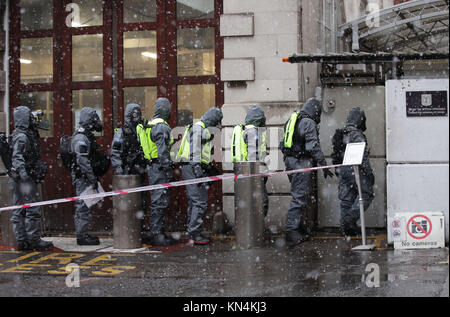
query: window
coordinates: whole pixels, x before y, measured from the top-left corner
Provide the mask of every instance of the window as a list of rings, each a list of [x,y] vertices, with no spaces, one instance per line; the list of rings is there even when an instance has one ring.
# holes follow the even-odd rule
[[[20,26],[21,30],[41,30],[52,29],[53,25],[53,0],[21,0],[19,4],[20,10]]]
[[[90,107],[94,109],[97,113],[103,122],[103,91],[100,89],[93,89],[89,90],[72,90],[72,127],[73,133],[78,126],[80,118],[80,112],[83,107]],[[95,132],[94,135],[98,136],[103,135],[103,132]]]
[[[157,54],[156,35],[156,31],[136,31],[134,32],[124,32],[123,38],[124,56],[123,54],[124,64],[124,74],[126,78],[134,78],[157,77]]]
[[[214,28],[196,28],[194,29],[180,29],[177,33],[177,47],[178,75],[182,76],[215,75],[215,47]]]
[[[157,14],[157,9],[156,0],[124,0],[123,9],[124,14],[123,19],[123,23],[135,23],[152,22],[156,22]]]
[[[124,110],[127,104],[134,103],[140,105],[142,110],[143,116],[148,120],[153,117],[154,113],[154,105],[156,101],[157,97],[157,87],[144,86],[142,87],[127,87],[123,89],[124,93]]]
[[[72,37],[72,81],[101,81],[103,78],[103,34],[95,34],[89,35],[76,35]]]
[[[25,38],[21,40],[20,53],[20,65],[21,83],[51,83],[53,80],[53,39],[49,36],[44,38]]]
[[[214,18],[214,0],[177,0],[177,20],[190,20],[205,19],[209,19]]]
[[[178,93],[178,126],[184,126],[194,122],[194,120],[198,120],[208,109],[215,106],[215,86],[211,84],[207,84],[205,85],[179,85],[177,93]]]
[[[79,17],[76,13],[74,16],[75,18],[72,20],[71,27],[75,27],[78,28],[82,27],[99,26],[103,25],[103,2],[105,1],[99,0],[70,0],[71,6],[76,7],[75,12],[79,12]]]

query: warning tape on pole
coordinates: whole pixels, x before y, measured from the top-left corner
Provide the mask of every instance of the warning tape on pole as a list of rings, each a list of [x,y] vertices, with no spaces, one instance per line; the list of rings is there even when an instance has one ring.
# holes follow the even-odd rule
[[[26,204],[4,207],[0,208],[0,212],[5,211],[24,208],[52,205],[82,200],[86,200],[127,194],[154,190],[159,189],[164,189],[189,185],[220,181],[231,179],[239,179],[262,176],[263,177],[270,177],[278,175],[286,175],[332,168],[343,166],[343,164],[336,165],[322,166],[301,169],[284,171],[253,174],[224,174],[216,176],[211,176],[200,178],[166,183],[132,188],[94,194],[51,200]]]

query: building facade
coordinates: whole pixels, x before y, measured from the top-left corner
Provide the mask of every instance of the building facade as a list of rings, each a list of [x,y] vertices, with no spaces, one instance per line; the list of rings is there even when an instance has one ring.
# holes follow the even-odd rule
[[[376,176],[376,198],[367,214],[368,227],[386,228],[387,192],[386,95],[385,82],[390,79],[423,78],[448,78],[448,59],[377,64],[363,63],[283,63],[281,58],[296,54],[335,54],[417,51],[448,52],[448,14],[448,4],[443,0],[422,1],[378,0],[88,0],[7,0],[0,5],[5,21],[0,36],[0,54],[6,52],[0,79],[0,131],[11,131],[11,110],[19,104],[26,104],[35,109],[44,109],[52,128],[42,135],[44,157],[50,167],[43,195],[47,199],[71,196],[73,191],[68,172],[64,170],[57,155],[60,135],[72,134],[80,107],[89,106],[96,108],[105,122],[105,129],[98,139],[105,149],[109,149],[114,129],[122,123],[125,104],[135,102],[143,106],[146,118],[152,117],[154,100],[159,97],[167,97],[172,102],[174,116],[169,120],[178,141],[185,125],[200,118],[203,112],[213,105],[221,107],[224,113],[222,139],[216,141],[215,160],[221,162],[225,173],[233,170],[229,153],[232,127],[243,122],[248,107],[255,103],[261,105],[266,113],[268,129],[268,169],[275,171],[284,169],[278,146],[284,123],[309,97],[321,98],[325,107],[321,126],[321,141],[324,152],[330,162],[332,136],[335,129],[343,125],[350,107],[363,106],[368,117],[368,136],[371,147],[371,160]],[[312,227],[338,227],[339,211],[336,179],[325,182],[320,172],[315,179],[308,220]],[[290,186],[286,176],[269,178],[268,185],[270,210],[265,225],[274,232],[284,231],[285,216],[290,200]],[[234,221],[234,191],[232,182],[212,184],[206,224],[209,230],[215,213],[224,211],[232,225]],[[67,204],[44,208],[45,231],[73,231],[73,206]],[[172,190],[172,203],[168,217],[170,230],[184,230],[186,203],[184,188]],[[94,211],[94,231],[110,231],[112,226],[111,201],[106,200]],[[110,189],[112,175],[108,174],[103,180],[106,189]]]

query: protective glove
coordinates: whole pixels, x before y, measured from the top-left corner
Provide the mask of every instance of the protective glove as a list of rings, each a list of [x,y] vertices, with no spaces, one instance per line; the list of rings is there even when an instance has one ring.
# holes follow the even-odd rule
[[[369,181],[372,186],[375,184],[375,177],[373,173],[372,173],[370,174],[369,175]]]
[[[324,177],[325,178],[329,177],[331,178],[335,175],[328,169],[324,169],[323,171]]]
[[[200,164],[195,164],[194,166],[193,164],[193,169],[194,175],[196,178],[200,178],[204,177],[203,169],[202,168]]]
[[[336,167],[335,170],[335,174],[338,178],[339,176],[339,168]]]
[[[216,176],[221,174],[221,172],[219,168],[213,164],[209,164],[207,168],[207,174],[210,176]]]

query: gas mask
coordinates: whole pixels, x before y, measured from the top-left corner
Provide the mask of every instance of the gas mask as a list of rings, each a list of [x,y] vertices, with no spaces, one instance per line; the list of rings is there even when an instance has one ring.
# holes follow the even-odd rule
[[[44,113],[42,110],[39,110],[31,112],[30,119],[31,126],[36,128],[39,129],[48,131],[49,129],[49,124],[48,120],[45,120],[44,117]]]
[[[364,115],[362,122],[360,126],[361,131],[363,131],[363,132],[367,130],[366,121],[366,119]]]
[[[97,114],[96,113],[93,119],[93,129],[97,132],[101,132],[103,130],[103,126],[101,120]]]
[[[135,127],[136,126],[139,124],[142,124],[144,121],[142,117],[142,113],[140,109],[134,109],[132,113],[131,114],[131,121]]]

